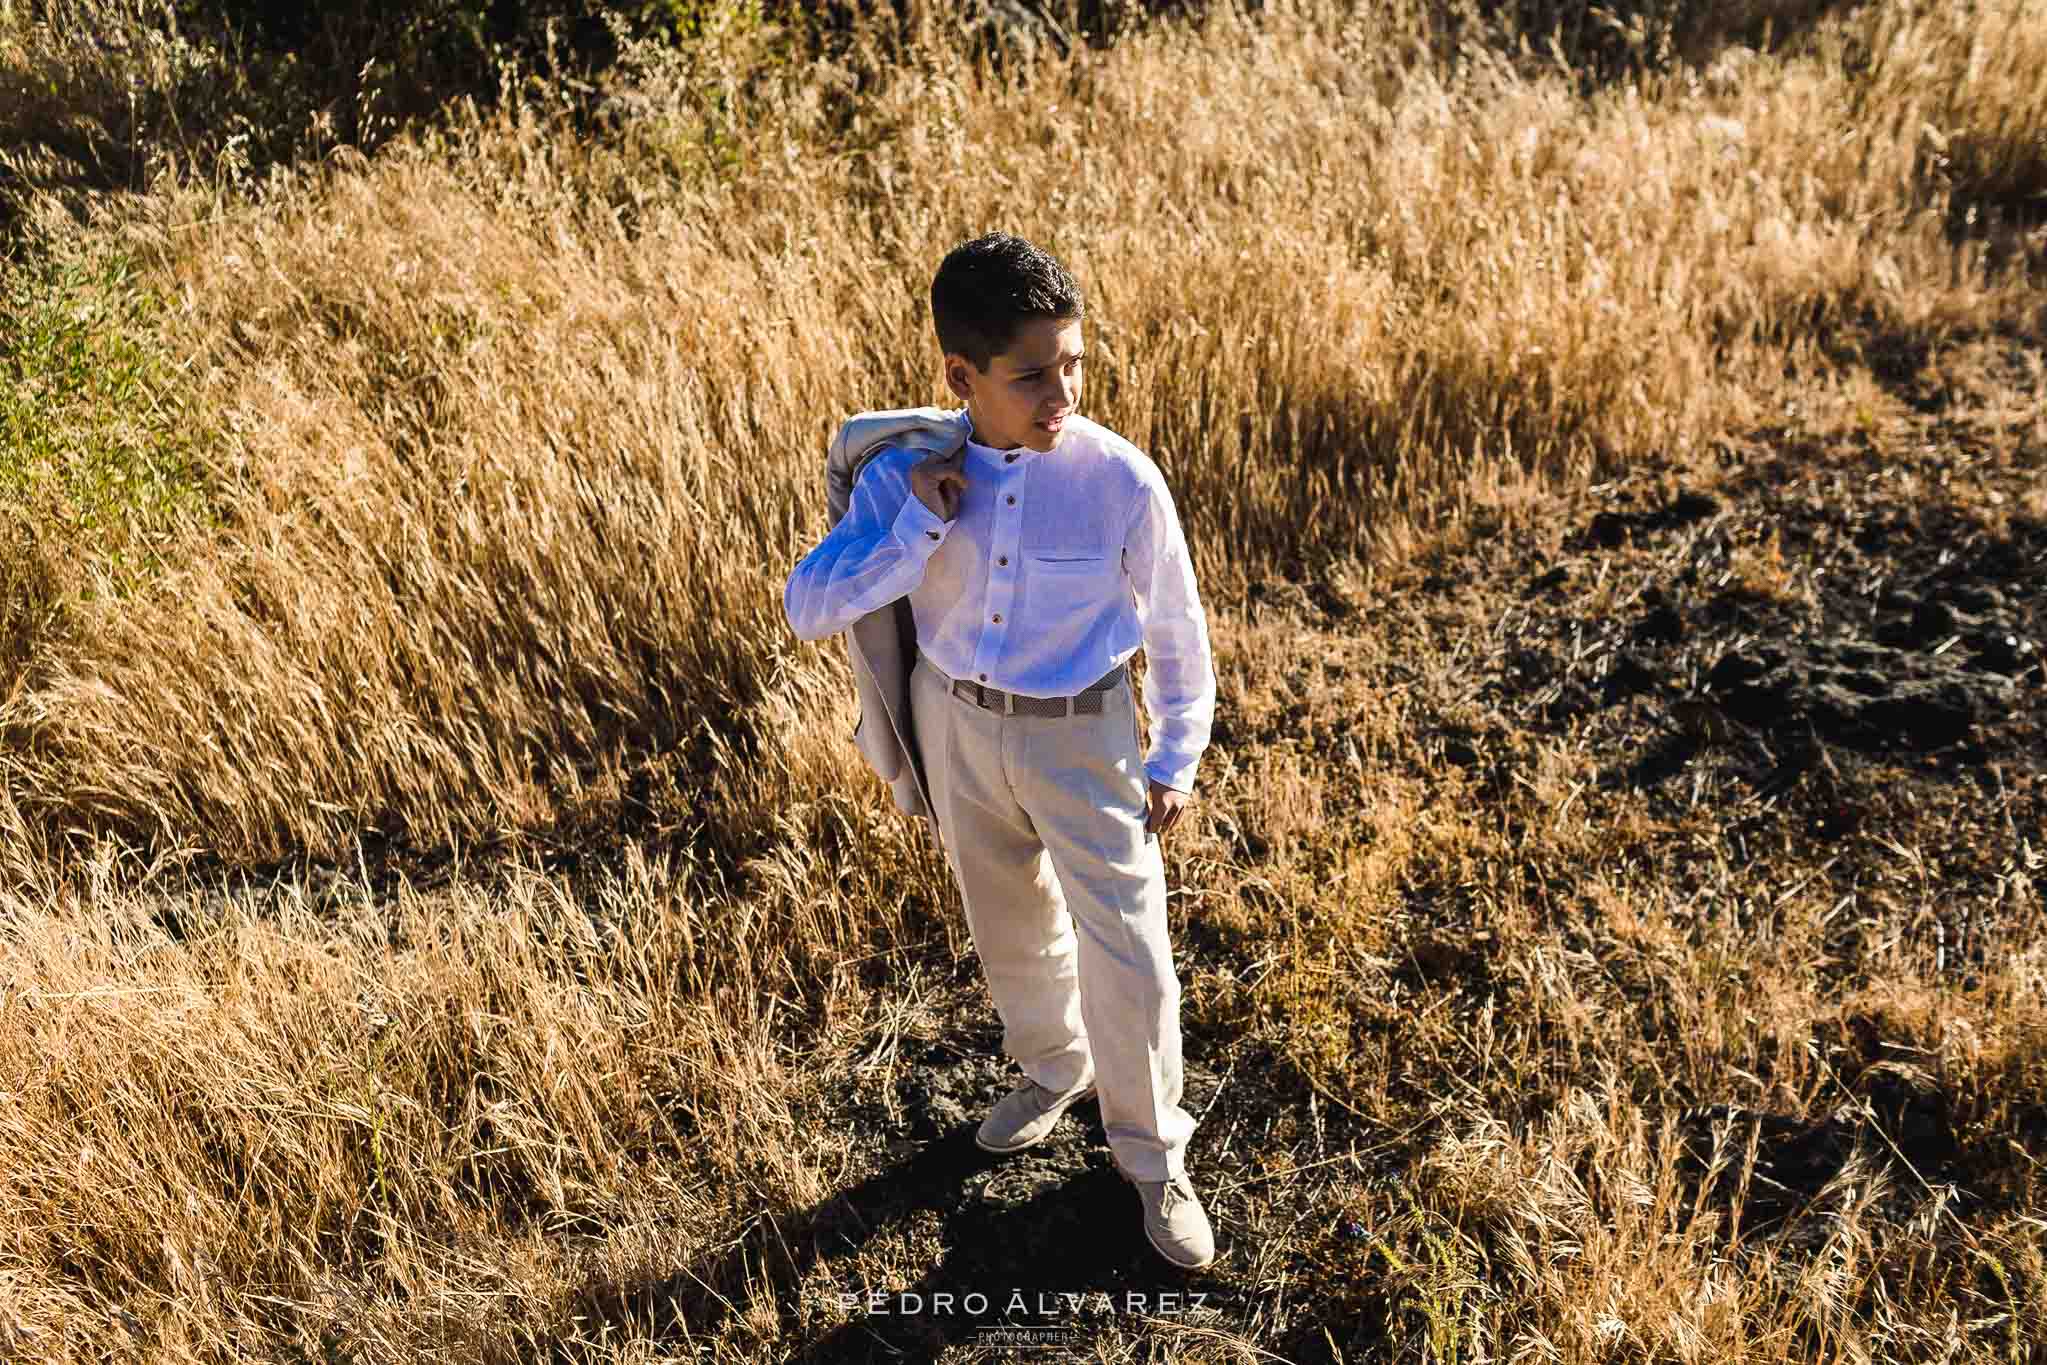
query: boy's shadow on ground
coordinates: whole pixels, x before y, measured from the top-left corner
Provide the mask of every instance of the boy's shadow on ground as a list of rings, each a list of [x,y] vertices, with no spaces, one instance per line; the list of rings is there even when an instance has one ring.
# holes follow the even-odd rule
[[[1073,1112],[1089,1128],[1088,1167],[1075,1171],[1071,1142],[1049,1144],[1062,1159],[1055,1163],[986,1154],[975,1145],[970,1125],[931,1141],[899,1163],[789,1218],[756,1221],[738,1243],[664,1281],[592,1292],[578,1312],[585,1335],[601,1322],[675,1341],[714,1335],[732,1316],[749,1277],[769,1280],[784,1334],[803,1334],[802,1321],[848,1314],[839,1303],[799,1304],[799,1296],[854,1295],[861,1299],[842,1325],[793,1350],[788,1358],[820,1365],[831,1362],[930,1356],[952,1343],[981,1343],[991,1328],[1087,1329],[1102,1322],[1065,1296],[1107,1296],[1122,1306],[1130,1295],[1184,1294],[1203,1285],[1164,1262],[1143,1237],[1138,1197],[1110,1163],[1093,1104]],[[901,1290],[888,1283],[863,1283],[850,1265],[829,1288],[816,1284],[819,1264],[852,1259],[875,1237],[903,1232],[933,1214],[944,1260]],[[1029,1191],[1020,1198],[1005,1197],[1010,1184]],[[870,1292],[881,1295],[878,1308],[866,1302]],[[1010,1312],[1019,1294],[1026,1311]]]

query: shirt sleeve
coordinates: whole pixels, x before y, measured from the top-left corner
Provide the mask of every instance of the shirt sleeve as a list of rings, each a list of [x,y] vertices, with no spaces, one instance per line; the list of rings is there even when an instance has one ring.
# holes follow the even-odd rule
[[[1208,632],[1185,539],[1170,494],[1162,480],[1153,478],[1140,487],[1126,539],[1125,568],[1131,580],[1147,662],[1142,698],[1152,721],[1152,745],[1144,763],[1148,778],[1180,792],[1192,792],[1198,763],[1210,740],[1216,691]]]
[[[883,451],[867,462],[855,484],[846,513],[820,544],[794,568],[784,591],[785,614],[799,639],[818,640],[847,628],[866,615],[904,596],[920,585],[930,556],[942,545],[954,524],[937,518],[909,489],[906,467]]]

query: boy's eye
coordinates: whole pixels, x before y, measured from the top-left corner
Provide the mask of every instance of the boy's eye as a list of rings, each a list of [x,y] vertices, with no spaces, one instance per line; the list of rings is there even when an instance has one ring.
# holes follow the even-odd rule
[[[1022,384],[1030,384],[1041,380],[1048,371],[1042,369],[1016,373],[1013,381]],[[1063,372],[1070,374],[1078,371],[1082,364],[1084,357],[1076,357],[1062,364]]]

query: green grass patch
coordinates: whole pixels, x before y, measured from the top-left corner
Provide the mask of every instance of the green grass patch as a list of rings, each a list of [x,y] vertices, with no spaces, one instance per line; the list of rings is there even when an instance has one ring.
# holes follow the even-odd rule
[[[94,591],[122,590],[160,571],[163,553],[181,528],[214,520],[203,450],[209,436],[181,401],[182,376],[159,327],[163,304],[124,258],[106,255],[80,261],[43,258],[8,266],[0,276],[0,493],[17,551],[31,537],[47,550],[61,550],[76,566],[96,568]]]

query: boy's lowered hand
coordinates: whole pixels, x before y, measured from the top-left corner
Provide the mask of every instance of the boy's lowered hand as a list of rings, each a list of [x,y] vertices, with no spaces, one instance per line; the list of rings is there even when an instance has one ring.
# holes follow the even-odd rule
[[[1154,780],[1149,783],[1149,808],[1146,824],[1146,834],[1162,834],[1170,830],[1180,819],[1191,798],[1188,794],[1165,786]]]
[[[908,478],[912,492],[934,515],[947,522],[955,520],[968,480],[964,472],[965,447],[963,442],[957,449],[946,455],[933,454],[911,468]]]

